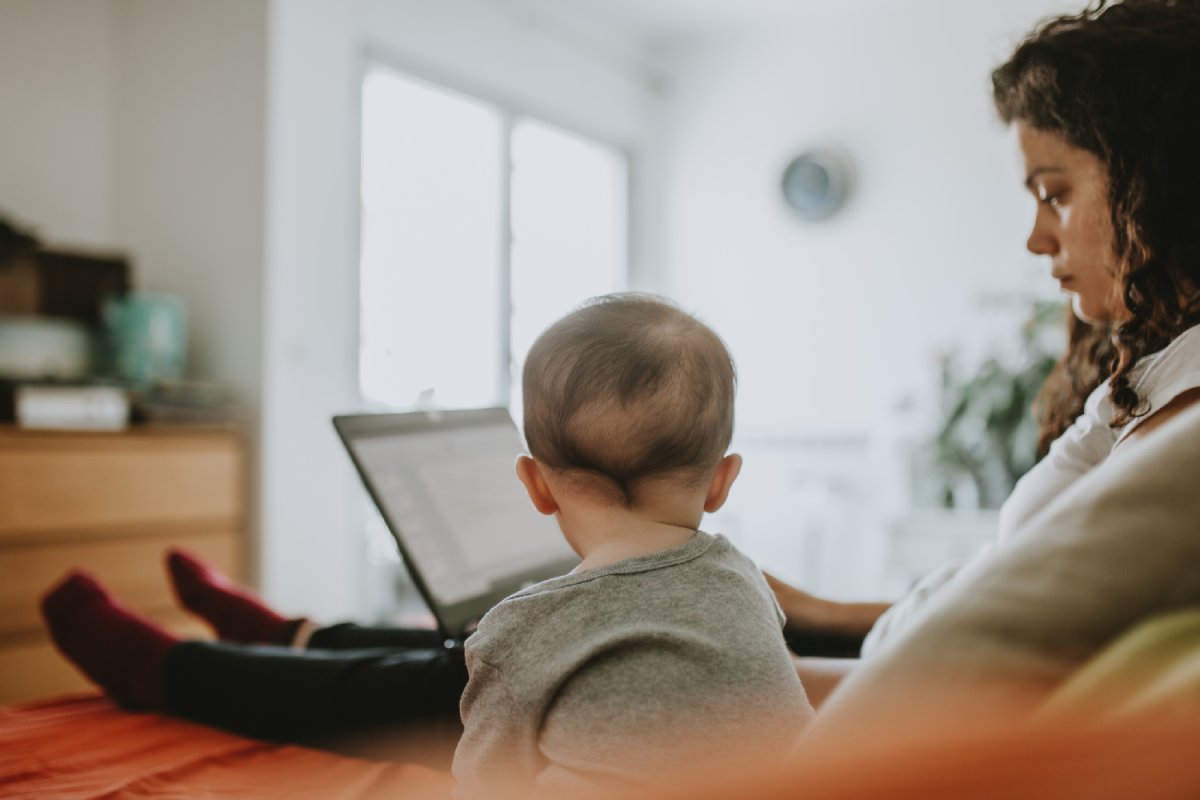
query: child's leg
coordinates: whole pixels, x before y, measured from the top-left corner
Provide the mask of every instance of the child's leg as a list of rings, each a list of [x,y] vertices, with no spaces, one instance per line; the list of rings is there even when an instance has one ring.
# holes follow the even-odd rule
[[[444,649],[444,637],[434,630],[424,629],[361,626],[351,623],[341,623],[317,629],[308,640],[307,647],[311,649],[340,650],[389,649],[395,650],[412,649]]]
[[[164,663],[164,684],[167,709],[176,715],[254,737],[283,741],[294,741],[383,725],[432,720],[457,722],[459,701],[468,679],[461,649],[438,648],[394,650],[311,650],[299,652],[283,648],[186,641],[171,650]]]
[[[172,549],[167,555],[167,567],[176,597],[183,607],[204,619],[221,640],[237,642],[289,645],[305,620],[285,618],[271,609],[249,590],[238,586],[217,569],[182,549]]]
[[[458,702],[468,679],[461,649],[421,648],[298,652],[278,647],[182,641],[126,608],[91,576],[76,571],[43,597],[43,613],[53,638],[64,654],[112,697],[130,708],[162,710],[240,733],[280,740],[293,740],[370,726],[431,719],[458,720]]]
[[[296,644],[296,636],[306,621],[301,618],[286,618],[273,610],[247,588],[239,586],[216,568],[190,553],[176,548],[168,552],[167,567],[177,599],[185,608],[203,618],[222,641],[286,646]],[[443,639],[434,630],[368,627],[344,623],[314,630],[303,645],[312,649],[441,648]]]
[[[107,591],[89,574],[77,571],[70,574],[42,598],[42,612],[52,637],[58,648],[92,680],[123,705],[137,709],[161,709],[165,702],[162,679],[164,662],[168,654],[180,642],[177,638],[152,622],[129,610]]]

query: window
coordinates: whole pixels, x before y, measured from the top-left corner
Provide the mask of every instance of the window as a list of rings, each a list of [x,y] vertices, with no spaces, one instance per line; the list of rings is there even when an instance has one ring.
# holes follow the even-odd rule
[[[382,66],[369,68],[363,83],[361,184],[362,190],[360,388],[365,400],[397,408],[428,404],[446,407],[520,406],[520,372],[527,349],[545,326],[588,297],[626,288],[628,271],[628,162],[622,150],[481,99],[443,88]]]

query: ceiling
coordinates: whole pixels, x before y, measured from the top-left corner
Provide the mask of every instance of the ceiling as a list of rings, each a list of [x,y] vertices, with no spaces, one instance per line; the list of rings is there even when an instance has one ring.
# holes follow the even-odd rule
[[[625,34],[643,44],[651,44],[665,40],[722,33],[731,30],[761,28],[799,19],[819,8],[838,5],[839,0],[509,0],[513,5],[530,9],[582,26],[599,25]]]

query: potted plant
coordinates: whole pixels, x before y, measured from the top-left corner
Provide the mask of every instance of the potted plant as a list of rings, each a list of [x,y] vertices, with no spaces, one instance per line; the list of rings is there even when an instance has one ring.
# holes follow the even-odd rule
[[[1037,424],[1031,408],[1036,395],[1064,348],[1063,313],[1062,301],[1033,300],[1013,351],[990,353],[975,370],[966,371],[959,355],[949,354],[940,363],[940,422],[928,446],[932,471],[939,481],[943,506],[962,505],[962,497],[956,497],[965,479],[974,487],[979,508],[996,508],[1007,497],[1018,479],[1036,463]]]

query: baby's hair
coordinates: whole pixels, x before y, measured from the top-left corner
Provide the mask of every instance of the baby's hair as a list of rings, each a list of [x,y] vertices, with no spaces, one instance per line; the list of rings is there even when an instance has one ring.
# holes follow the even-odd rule
[[[722,340],[702,322],[660,297],[626,292],[594,298],[544,331],[530,350],[523,373],[525,439],[531,455],[548,468],[585,482],[630,507],[636,504],[638,487],[648,479],[668,479],[694,485],[705,479],[727,451],[732,437],[735,378],[734,364]]]

